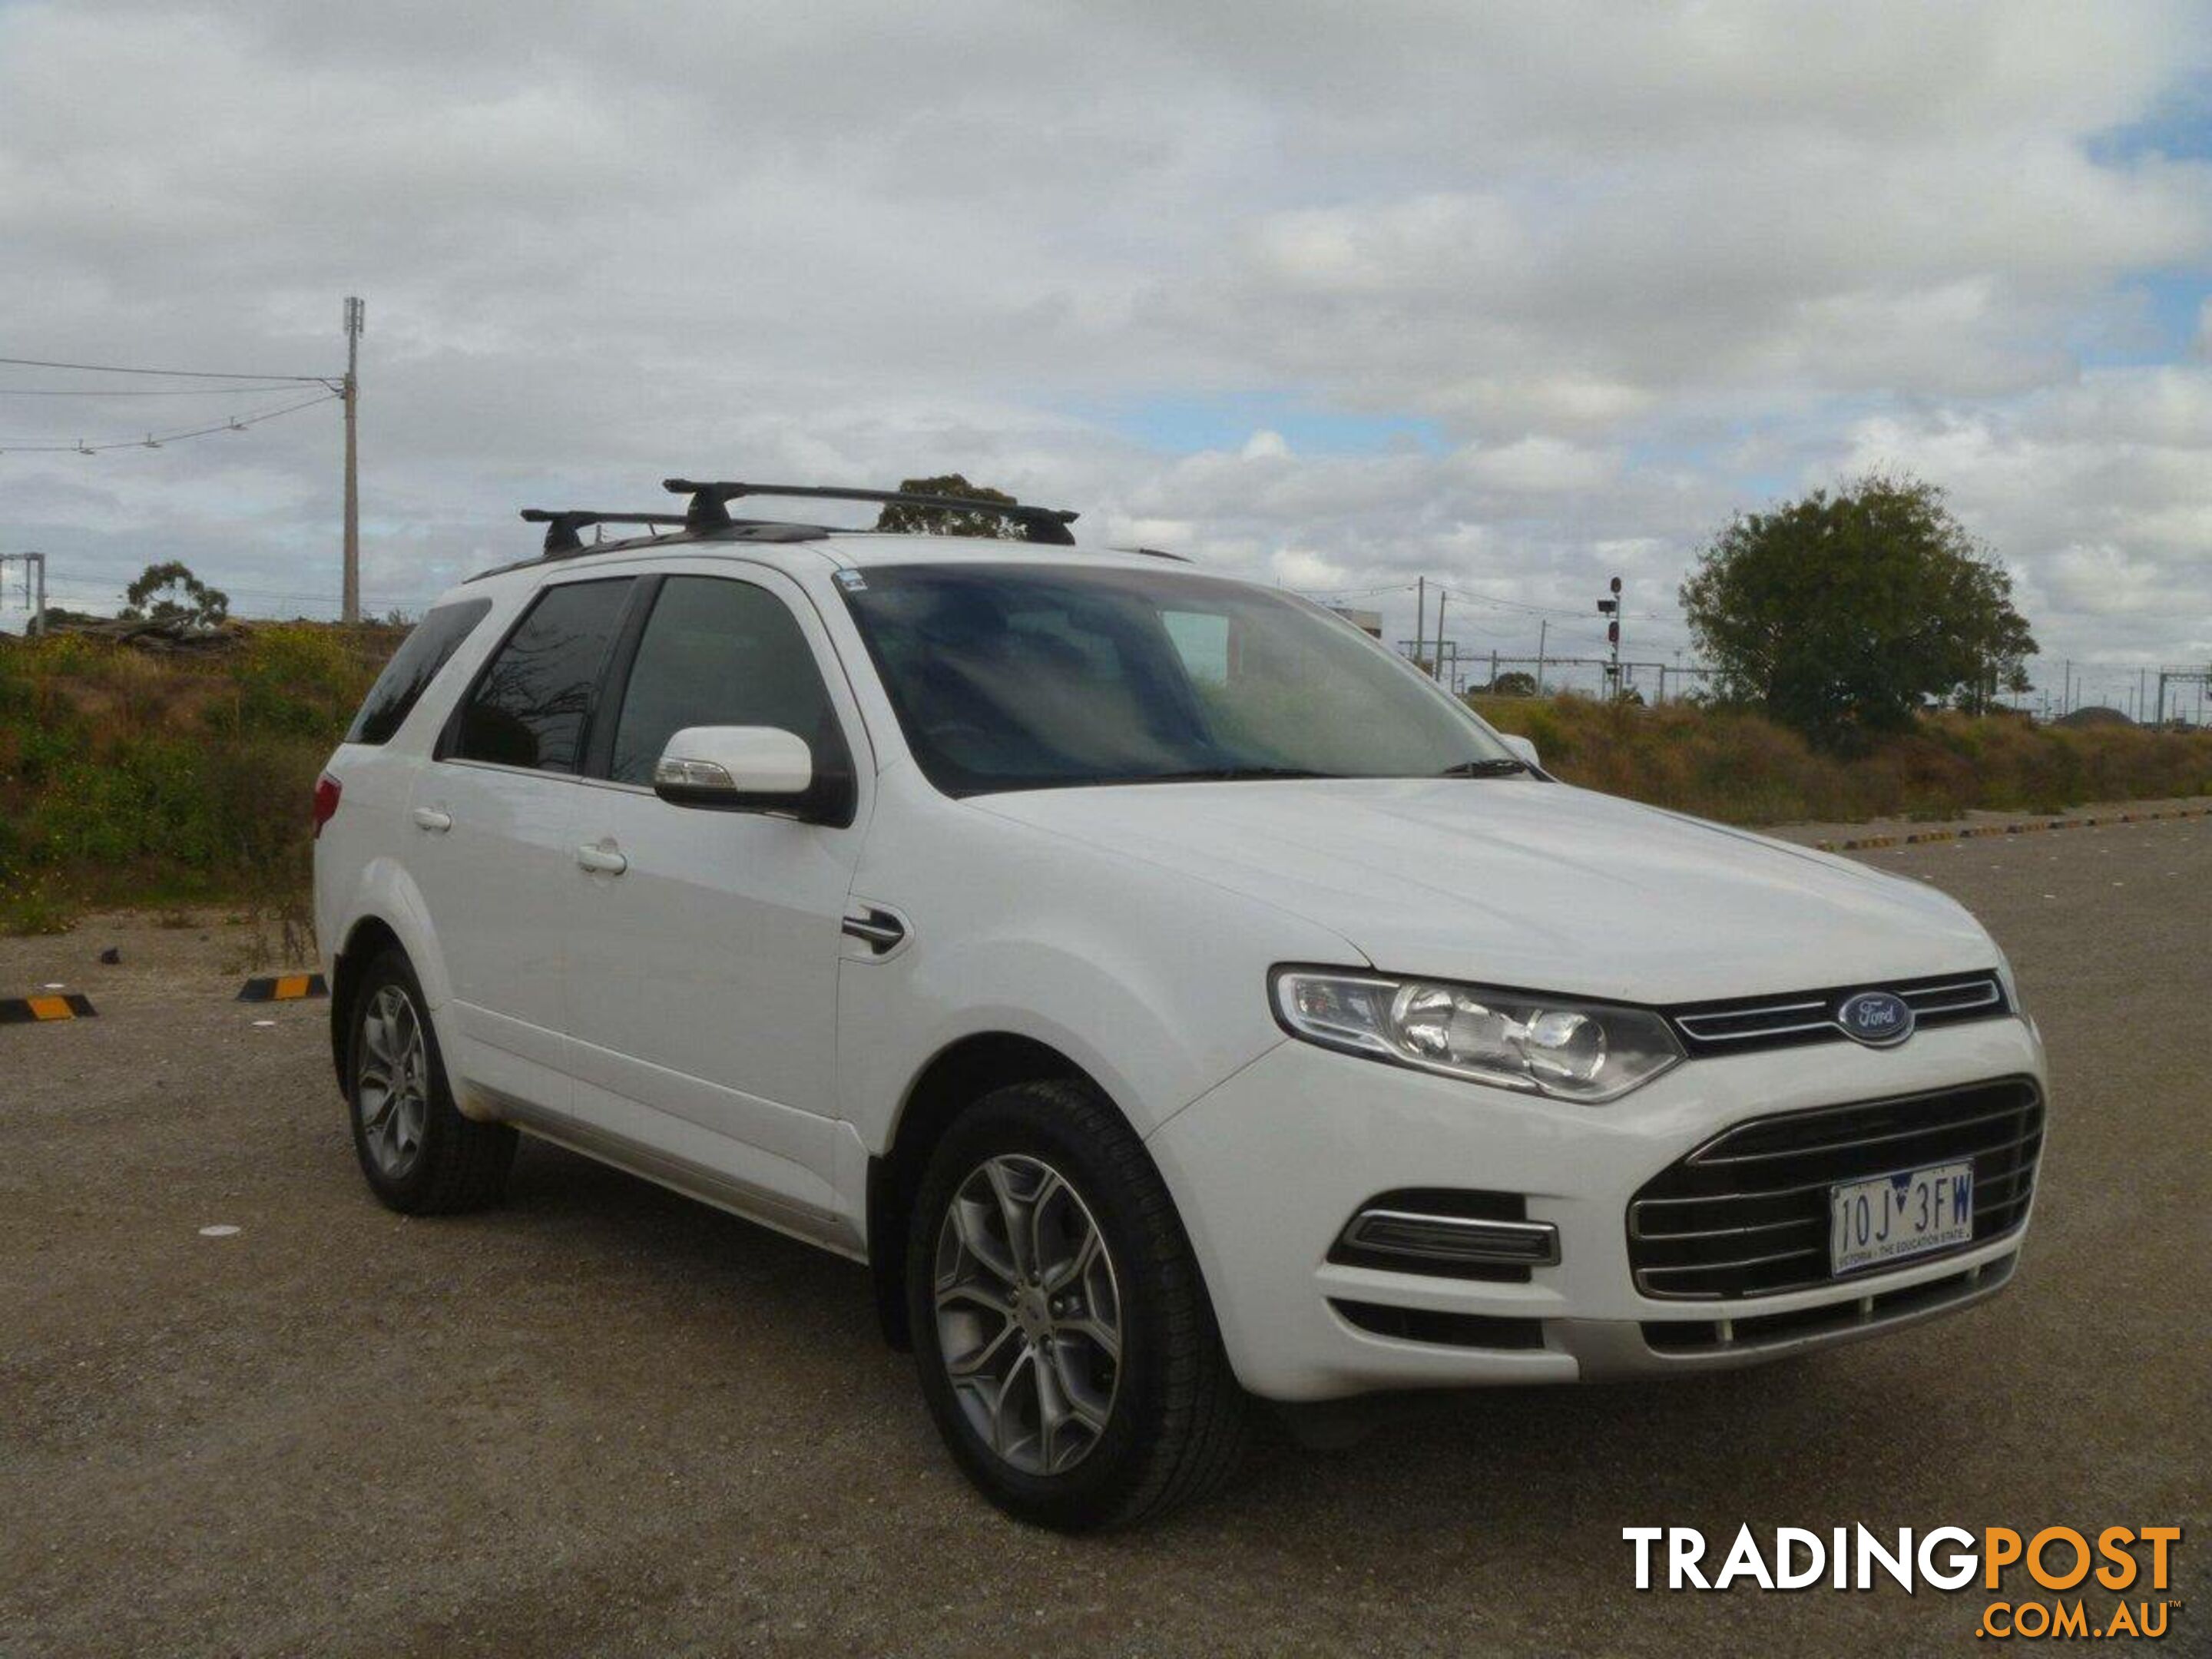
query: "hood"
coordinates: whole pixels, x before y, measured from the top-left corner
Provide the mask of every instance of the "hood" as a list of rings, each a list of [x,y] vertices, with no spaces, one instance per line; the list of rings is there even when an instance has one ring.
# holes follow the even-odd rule
[[[1639,1002],[1665,1003],[1890,981],[1994,967],[1998,952],[1968,912],[1935,890],[1804,848],[1567,786],[1517,778],[1199,782],[1017,792],[970,799],[967,805],[1054,836],[1174,869],[1332,929],[1383,970]]]

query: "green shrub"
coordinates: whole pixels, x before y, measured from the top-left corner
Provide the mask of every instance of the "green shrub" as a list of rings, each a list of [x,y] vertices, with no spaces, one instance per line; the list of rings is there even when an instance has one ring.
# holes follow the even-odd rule
[[[309,796],[317,773],[399,632],[343,630],[303,624],[257,628],[235,651],[204,657],[162,658],[80,636],[61,635],[0,650],[0,858],[15,874],[0,898],[0,926],[64,915],[63,884],[84,902],[231,898],[273,914],[293,908],[306,885],[311,853]]]
[[[27,936],[65,933],[75,925],[75,908],[51,872],[23,867],[7,857],[0,857],[0,936]]]
[[[256,631],[229,665],[232,696],[211,705],[210,717],[218,728],[240,733],[264,732],[337,741],[367,688],[361,658],[334,629],[308,626],[270,626]]]

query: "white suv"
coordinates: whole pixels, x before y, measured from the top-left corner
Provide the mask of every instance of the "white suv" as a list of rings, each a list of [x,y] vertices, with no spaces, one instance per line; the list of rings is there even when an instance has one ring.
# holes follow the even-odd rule
[[[886,1334],[915,1351],[923,1392],[955,1459],[990,1498],[1022,1517],[1071,1528],[1133,1518],[1200,1493],[1234,1467],[1253,1397],[1306,1402],[1382,1389],[1673,1375],[1771,1358],[1961,1309],[2007,1284],[2022,1248],[2043,1134],[2045,1061],[1999,950],[1963,908],[1930,889],[1807,850],[1571,787],[1357,627],[1297,599],[1148,554],[1076,550],[1060,512],[676,479],[686,515],[550,514],[545,557],[464,582],[428,613],[380,679],[317,791],[316,923],[329,958],[334,1053],[367,1181],[386,1205],[420,1214],[492,1202],[525,1130],[866,1263]],[[730,519],[729,501],[757,494],[841,495],[1002,514],[1027,540],[859,532]],[[601,520],[648,522],[652,534],[586,546],[576,532]]]

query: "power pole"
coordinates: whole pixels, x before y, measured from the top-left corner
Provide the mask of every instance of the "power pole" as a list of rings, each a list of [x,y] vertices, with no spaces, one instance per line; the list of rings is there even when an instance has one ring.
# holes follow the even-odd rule
[[[1425,576],[1417,578],[1417,600],[1416,635],[1414,644],[1414,659],[1417,665],[1425,664],[1426,659],[1426,641]]]
[[[1436,639],[1437,666],[1440,676],[1444,678],[1449,684],[1449,676],[1443,667],[1444,644],[1444,615],[1448,592],[1440,586]],[[1456,667],[1456,655],[1455,652],[1453,666]]]
[[[359,568],[359,527],[356,434],[358,392],[358,343],[364,321],[364,302],[357,296],[348,296],[344,302],[344,326],[347,337],[347,368],[343,384],[344,442],[343,476],[343,565],[342,620],[348,624],[361,622]]]
[[[1540,636],[1536,663],[1536,673],[1535,681],[1537,695],[1542,696],[1545,687],[1545,662],[1547,627],[1547,619],[1540,619]]]

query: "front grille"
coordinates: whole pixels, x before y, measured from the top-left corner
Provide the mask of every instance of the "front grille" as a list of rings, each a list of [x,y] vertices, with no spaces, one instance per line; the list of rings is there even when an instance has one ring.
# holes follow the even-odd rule
[[[2020,1259],[2017,1252],[1966,1272],[1892,1291],[1780,1314],[1733,1320],[1644,1322],[1640,1328],[1653,1352],[1670,1355],[1717,1356],[1864,1330],[1869,1331],[1928,1315],[1996,1292],[2009,1281]]]
[[[1886,983],[1857,985],[1780,995],[1733,999],[1667,1009],[1666,1013],[1692,1057],[1709,1057],[1845,1039],[1848,1035],[1837,1018],[1843,1003],[1857,992],[1876,988],[1893,992],[1913,1010],[1915,1030],[2003,1016],[2010,1012],[2002,985],[1994,971]]]
[[[1830,1284],[1830,1184],[1970,1159],[1973,1166],[1974,1236],[1960,1250],[1999,1238],[2020,1227],[2030,1202],[2043,1136],[2044,1103],[2030,1079],[2011,1079],[1968,1087],[1766,1117],[1736,1125],[1668,1168],[1638,1191],[1626,1212],[1629,1255],[1637,1289],[1653,1297],[1721,1299],[1778,1293]],[[1901,1267],[1941,1256],[1944,1250],[1885,1265]]]

